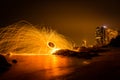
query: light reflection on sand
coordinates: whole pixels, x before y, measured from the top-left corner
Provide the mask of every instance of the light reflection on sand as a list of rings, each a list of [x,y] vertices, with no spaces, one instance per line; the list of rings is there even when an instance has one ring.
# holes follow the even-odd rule
[[[32,76],[35,77],[37,77],[37,79],[51,79],[49,78],[54,77],[66,75],[72,72],[73,70],[73,66],[79,66],[83,64],[82,61],[82,60],[75,58],[65,57],[53,55],[31,55],[27,54],[29,55],[22,54],[18,55],[19,54],[13,54],[15,55],[11,55],[10,57],[8,56],[6,57],[8,61],[12,63],[13,65],[9,71],[4,74],[4,76],[9,76],[7,77],[3,77],[6,79],[13,79],[13,80],[17,78],[15,77],[20,77],[20,79],[23,79],[24,77],[28,77],[28,78]],[[18,61],[16,64],[13,64],[11,61],[14,59]],[[33,80],[32,78],[28,80]]]

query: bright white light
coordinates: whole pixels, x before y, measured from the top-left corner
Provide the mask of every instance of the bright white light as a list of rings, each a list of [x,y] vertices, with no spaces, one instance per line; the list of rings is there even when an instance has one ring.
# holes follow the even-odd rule
[[[104,25],[103,28],[107,28],[108,27]]]
[[[51,50],[51,54],[55,53],[57,50],[61,50],[58,48],[54,48]]]

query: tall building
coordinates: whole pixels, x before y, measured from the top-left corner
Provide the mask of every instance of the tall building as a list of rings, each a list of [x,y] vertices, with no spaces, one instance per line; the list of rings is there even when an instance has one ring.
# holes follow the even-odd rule
[[[101,27],[97,27],[96,30],[96,35],[95,33],[96,41],[97,45],[104,45],[106,42],[106,27],[102,26]]]
[[[95,37],[96,41],[96,45],[100,45],[100,46],[108,44],[111,40],[111,39],[116,38],[117,34],[118,36],[118,31],[111,29],[105,26],[100,26],[102,27],[97,27],[96,30]]]

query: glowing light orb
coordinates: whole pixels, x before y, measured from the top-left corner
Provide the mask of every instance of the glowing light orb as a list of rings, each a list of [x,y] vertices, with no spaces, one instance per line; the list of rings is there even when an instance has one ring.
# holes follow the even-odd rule
[[[48,42],[47,46],[48,44],[48,47],[53,48],[55,47],[55,44],[52,42]]]

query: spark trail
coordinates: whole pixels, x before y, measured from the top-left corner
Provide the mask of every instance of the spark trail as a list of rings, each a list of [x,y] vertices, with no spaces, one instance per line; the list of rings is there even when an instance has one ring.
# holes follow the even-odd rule
[[[60,49],[70,49],[70,51],[73,47],[72,43],[66,39],[63,35],[59,34],[55,31],[51,29],[45,28],[44,27],[40,29],[37,29],[36,27],[29,23],[24,21],[20,21],[20,22],[14,24],[0,29],[0,53],[11,53],[9,52],[17,54],[25,53],[38,54],[51,54],[52,51]]]

